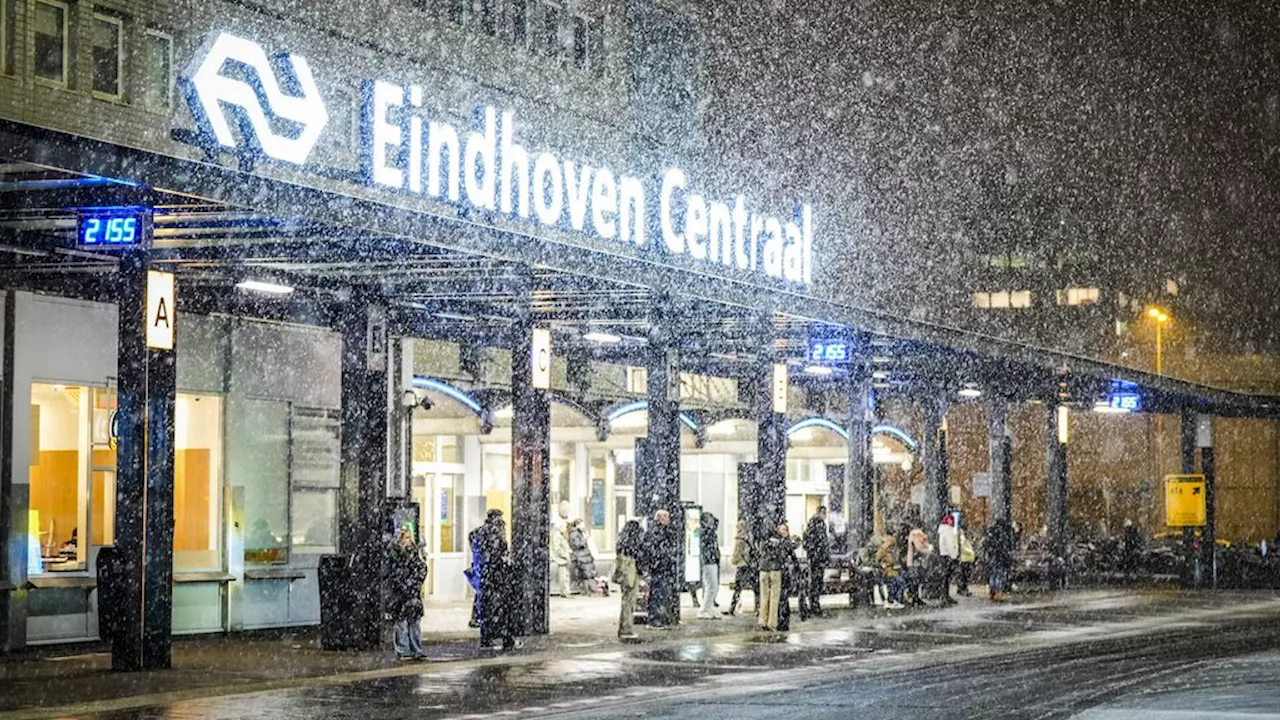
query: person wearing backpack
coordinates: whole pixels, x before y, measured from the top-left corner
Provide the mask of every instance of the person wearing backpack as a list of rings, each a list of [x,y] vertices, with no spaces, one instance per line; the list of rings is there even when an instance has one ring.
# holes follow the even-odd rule
[[[750,535],[747,520],[739,520],[736,527],[731,563],[735,568],[735,575],[733,583],[733,593],[729,609],[724,613],[728,615],[735,615],[738,608],[743,588],[749,588],[753,592],[755,607],[753,612],[758,613],[760,604],[759,585],[758,552]]]

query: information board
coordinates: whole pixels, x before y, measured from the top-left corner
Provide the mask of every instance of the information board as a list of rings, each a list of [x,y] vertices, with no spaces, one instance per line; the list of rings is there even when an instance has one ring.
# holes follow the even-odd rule
[[[1203,475],[1169,475],[1165,477],[1166,523],[1169,527],[1200,527],[1206,524],[1206,483]]]

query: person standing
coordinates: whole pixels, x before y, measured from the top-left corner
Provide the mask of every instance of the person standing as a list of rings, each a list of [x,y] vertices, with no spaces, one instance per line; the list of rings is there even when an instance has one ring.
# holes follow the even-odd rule
[[[827,524],[828,511],[824,505],[819,507],[808,523],[803,538],[803,544],[809,567],[808,587],[800,590],[807,595],[807,602],[802,604],[802,609],[807,609],[807,614],[813,616],[821,616],[822,612],[820,600],[824,586],[825,571],[830,562],[831,547]]]
[[[621,601],[618,632],[618,638],[624,642],[630,642],[637,639],[633,626],[637,597],[639,575],[638,570],[638,561],[644,551],[644,541],[642,529],[637,521],[629,520],[619,534],[615,567],[613,580],[621,589]]]
[[[951,595],[950,584],[958,565],[960,554],[960,533],[957,527],[955,514],[948,512],[942,518],[937,531],[938,539],[939,570],[938,575],[939,591],[942,602],[947,605],[955,604],[955,599]]]
[[[680,544],[668,510],[661,509],[655,512],[652,526],[647,534],[645,554],[650,576],[647,610],[650,626],[659,628],[678,625],[678,589],[677,585],[679,568],[678,557]]]
[[[567,525],[559,521],[552,529],[550,540],[550,556],[558,595],[565,598],[570,597],[570,573],[571,551]]]
[[[726,614],[735,616],[740,600],[741,592],[744,587],[750,588],[753,593],[756,613],[759,612],[760,599],[759,590],[759,576],[757,551],[749,533],[747,520],[739,520],[736,527],[733,553],[731,561],[735,568],[733,591],[730,607]]]
[[[987,565],[989,597],[993,602],[1005,602],[1008,598],[1009,576],[1012,565],[1015,543],[1014,530],[1009,520],[1001,518],[995,520],[989,528],[984,548],[985,557]]]
[[[492,648],[496,639],[502,640],[502,649],[514,649],[519,619],[518,604],[515,596],[515,569],[510,560],[502,510],[489,510],[478,538],[481,573],[480,581],[482,598],[480,624],[482,648]]]
[[[594,560],[581,519],[575,519],[570,527],[568,540],[572,556],[573,578],[581,593],[586,596],[594,595],[598,579],[598,575]]]
[[[790,541],[785,523],[776,527],[762,544],[759,565],[760,586],[759,625],[762,630],[773,631],[778,627],[779,617],[779,603],[782,591],[782,574]]]
[[[700,522],[699,549],[701,570],[701,580],[703,592],[702,606],[697,618],[707,620],[719,619],[714,610],[719,588],[719,574],[721,557],[718,539],[718,519],[711,512],[705,512],[701,515]]]
[[[960,545],[960,551],[956,585],[958,595],[967,597],[971,596],[969,585],[972,576],[972,572],[976,559],[975,549],[966,532],[962,528],[959,533]]]
[[[424,609],[421,592],[428,573],[427,564],[408,529],[401,529],[391,551],[388,564],[388,612],[394,620],[394,647],[398,659],[404,661],[425,658],[421,635],[421,620],[424,614]]]
[[[793,593],[798,594],[802,621],[809,616],[806,606],[806,597],[805,570],[795,555],[801,539],[790,536],[787,523],[779,524],[778,532],[784,541],[782,545],[782,559],[781,590],[779,594],[777,630],[785,632],[790,630],[791,607],[790,598]]]
[[[1138,529],[1130,519],[1125,519],[1121,543],[1121,567],[1125,580],[1131,581],[1135,579],[1139,564],[1139,560],[1142,549],[1142,538]]]
[[[925,604],[922,595],[922,588],[934,565],[934,550],[923,530],[914,527],[907,534],[908,540],[906,554],[905,581],[908,604],[917,606]]]

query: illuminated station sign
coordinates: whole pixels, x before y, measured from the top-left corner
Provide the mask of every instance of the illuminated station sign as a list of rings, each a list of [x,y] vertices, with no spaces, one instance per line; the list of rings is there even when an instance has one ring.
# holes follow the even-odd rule
[[[363,180],[371,188],[402,195],[419,196],[483,211],[538,226],[569,231],[636,247],[660,243],[670,255],[801,285],[812,284],[814,219],[807,203],[786,214],[765,211],[742,194],[719,196],[704,193],[682,168],[669,167],[654,177],[642,177],[615,170],[597,159],[576,158],[521,145],[515,114],[486,104],[478,108],[472,128],[461,128],[432,115],[427,103],[430,88],[400,78],[363,80],[361,163]],[[283,53],[273,62],[259,43],[223,32],[207,40],[181,80],[200,131],[226,149],[240,149],[241,143],[269,158],[305,167],[330,118],[310,64],[300,55]]]
[[[77,246],[86,249],[106,249],[135,247],[148,245],[151,222],[150,211],[145,208],[125,208],[92,208],[79,211],[77,225]]]

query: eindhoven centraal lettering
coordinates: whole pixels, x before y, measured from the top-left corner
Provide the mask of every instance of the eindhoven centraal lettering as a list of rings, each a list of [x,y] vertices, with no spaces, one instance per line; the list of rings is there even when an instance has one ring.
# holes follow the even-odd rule
[[[791,219],[756,212],[741,194],[728,201],[709,200],[697,192],[684,170],[669,168],[653,186],[640,178],[544,152],[533,153],[518,142],[515,115],[487,106],[478,109],[475,129],[465,131],[425,116],[422,88],[375,81],[366,84],[364,106],[364,164],[367,181],[373,185],[471,206],[551,227],[561,227],[641,247],[658,236],[670,253],[797,283],[812,283],[813,221],[811,207],[802,204]],[[657,233],[650,226],[648,203],[657,197]]]

